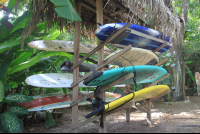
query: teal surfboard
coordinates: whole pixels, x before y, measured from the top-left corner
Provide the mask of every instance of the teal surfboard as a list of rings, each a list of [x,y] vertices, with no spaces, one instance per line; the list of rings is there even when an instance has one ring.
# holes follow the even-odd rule
[[[136,83],[151,83],[157,80],[167,74],[167,71],[163,68],[157,66],[149,65],[137,65],[135,66],[131,66],[118,68],[105,71],[96,73],[97,74],[92,75],[83,81],[83,85],[84,84],[88,86],[105,86],[128,74],[131,73],[133,73],[133,75],[135,70],[135,76]],[[131,78],[119,84],[134,84],[133,78]]]

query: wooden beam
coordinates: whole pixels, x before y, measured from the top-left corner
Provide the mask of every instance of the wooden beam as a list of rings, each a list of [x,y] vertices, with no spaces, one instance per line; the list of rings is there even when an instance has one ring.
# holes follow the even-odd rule
[[[81,95],[79,96],[84,97],[85,95],[85,94],[79,91],[78,90],[78,95]],[[91,98],[89,98],[87,99],[86,100],[92,103],[92,99]],[[72,88],[67,88],[69,89],[73,91]]]
[[[151,114],[151,102],[148,100],[146,100],[147,104],[146,102],[146,107],[148,112],[147,113],[147,123],[151,126],[152,125]]]
[[[166,75],[155,81],[148,85],[148,87],[152,86],[156,84],[166,78],[170,76],[170,74],[166,74]]]
[[[75,33],[74,48],[74,64],[76,64],[79,60],[79,56],[80,40],[80,22],[75,22]],[[72,126],[78,123],[78,104],[72,107]],[[78,94],[79,88],[78,84],[73,87],[72,100],[74,101],[78,99]],[[75,67],[77,68],[73,68],[73,81],[74,81],[78,80],[79,76],[79,66]],[[76,9],[78,14],[81,15],[81,4],[82,3],[78,2],[76,4]],[[77,133],[77,129],[75,129],[74,128],[73,133]]]
[[[134,77],[132,73],[129,74],[117,80],[116,81],[105,86],[102,86],[98,87],[102,90],[100,91],[103,92],[116,85],[122,83],[122,82],[127,80],[133,77]],[[81,98],[77,100],[70,103],[70,106],[72,106],[77,104],[87,99],[88,98],[92,97],[94,94],[95,93],[91,93],[89,94],[88,94]]]
[[[155,65],[156,66],[158,66],[162,64],[168,60],[168,58],[166,58],[164,59]]]
[[[115,16],[115,15],[123,12],[123,10],[118,10],[114,12],[109,14],[111,16]]]
[[[130,107],[129,107],[127,108],[126,109],[126,122],[130,122]]]
[[[151,51],[154,53],[158,51],[167,45],[167,42],[163,42],[165,43],[163,44],[154,50]]]
[[[102,43],[100,44],[89,53],[77,63],[73,65],[71,69],[73,69],[78,66],[84,61],[97,51],[103,47],[105,45],[115,38],[117,36],[131,25],[130,21],[129,23],[128,23],[120,29],[117,31],[111,36]]]
[[[103,67],[104,67],[111,62],[126,52],[132,48],[132,46],[130,45],[128,46],[122,50],[111,57],[105,61],[100,65],[95,68],[96,71],[97,69],[97,71]],[[82,81],[94,73],[91,71],[89,72],[81,78],[77,80],[77,81],[72,83],[71,87],[72,87],[78,84]]]
[[[96,3],[96,8],[97,6],[96,11],[96,15],[97,23],[103,24],[103,15],[104,17],[103,12],[103,0],[97,0]],[[98,58],[98,65],[102,64],[104,60],[104,47],[100,48],[97,52]],[[106,124],[106,118],[107,117],[103,116],[103,128],[102,126],[101,128],[99,123],[99,133],[106,133],[106,127],[107,129]],[[104,101],[105,101],[105,92],[102,92],[99,94],[101,99]],[[101,44],[101,41],[99,40],[97,40],[97,45]],[[99,71],[103,72],[104,70],[104,68],[103,68]],[[98,28],[101,26],[97,25],[97,29]],[[100,123],[100,121],[98,122]]]
[[[93,12],[97,13],[96,12],[96,7],[92,6],[92,5],[81,0],[81,5],[85,7]],[[119,23],[119,21],[115,19],[108,15],[104,14],[103,13],[103,17],[109,20],[110,20],[114,23]],[[99,24],[104,24],[102,23],[101,23]]]
[[[99,64],[98,63],[97,61],[90,58],[89,58],[86,60],[95,64]],[[83,58],[85,56],[79,55],[80,58]],[[74,53],[68,52],[69,54],[74,55]]]

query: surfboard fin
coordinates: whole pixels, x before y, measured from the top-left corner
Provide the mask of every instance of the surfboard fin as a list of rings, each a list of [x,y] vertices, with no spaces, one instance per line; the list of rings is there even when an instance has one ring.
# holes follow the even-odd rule
[[[120,67],[124,67],[117,61],[115,61],[114,64],[119,66]]]
[[[124,40],[125,39],[130,35],[131,31],[130,29],[127,29],[122,32],[112,40],[108,43],[114,44],[117,44]],[[114,32],[110,35],[111,36]],[[115,30],[115,32],[116,32],[116,31]],[[108,37],[109,37],[109,36],[108,35]]]
[[[98,74],[100,72],[97,72],[93,67],[91,70],[94,74]]]
[[[127,95],[127,94],[123,92],[125,91],[120,90],[122,89],[116,88],[117,89],[113,92],[115,93],[117,91],[120,95],[121,93],[122,97]]]

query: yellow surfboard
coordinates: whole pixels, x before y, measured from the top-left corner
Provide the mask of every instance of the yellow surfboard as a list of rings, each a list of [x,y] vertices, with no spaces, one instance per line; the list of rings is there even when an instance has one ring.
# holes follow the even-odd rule
[[[166,91],[170,90],[168,86],[164,85],[155,85],[157,86],[153,86],[145,88],[135,92],[136,93],[130,93],[125,96],[119,98],[109,103],[104,105],[105,106],[95,110],[89,114],[84,117],[88,118],[102,114],[102,112],[105,113],[109,111],[113,110],[131,101],[134,101],[135,102],[147,99],[153,98],[157,96]]]

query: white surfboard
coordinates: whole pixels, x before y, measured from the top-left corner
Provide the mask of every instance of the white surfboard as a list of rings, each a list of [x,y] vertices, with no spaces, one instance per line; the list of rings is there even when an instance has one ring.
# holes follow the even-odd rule
[[[116,61],[120,63],[121,65],[125,67],[126,66],[139,65],[154,65],[158,63],[159,61],[158,57],[152,52],[148,50],[140,48],[133,48],[131,49],[110,63],[114,65],[114,61]],[[117,51],[113,53],[108,56],[105,60],[109,59],[109,58],[114,55],[119,51]],[[132,62],[132,65],[131,64]]]
[[[41,50],[51,51],[68,52],[72,52],[73,54],[74,50],[74,41],[70,41],[54,40],[36,40],[38,41],[33,41],[28,43],[28,45],[29,47]],[[94,45],[93,45],[80,42],[80,47],[79,51],[80,53],[84,53],[86,54],[93,50],[93,49],[98,46]],[[108,48],[104,47],[104,55],[108,55],[112,53]],[[97,54],[96,52],[95,54]]]
[[[71,88],[71,84],[73,83],[73,74],[67,73],[49,73],[47,74],[39,74],[30,76],[26,78],[25,82],[29,85],[37,87],[50,88]],[[95,86],[86,86],[81,82],[80,84],[79,82],[79,87],[97,87]],[[117,85],[114,87],[125,87],[125,85]]]
[[[200,75],[198,71],[197,73],[196,71],[195,76],[197,87],[197,94],[200,95]]]
[[[200,76],[199,72],[196,72],[195,75],[196,82],[197,86],[200,86]]]

